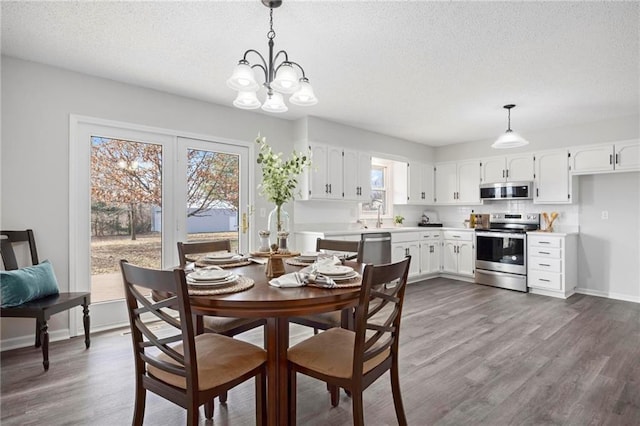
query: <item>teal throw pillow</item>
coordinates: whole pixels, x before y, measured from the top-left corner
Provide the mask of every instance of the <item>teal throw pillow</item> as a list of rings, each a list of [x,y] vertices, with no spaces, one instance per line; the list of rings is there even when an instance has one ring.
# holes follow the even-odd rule
[[[0,271],[1,305],[3,308],[16,306],[32,300],[38,299],[46,296],[59,293],[59,287],[51,264],[47,259],[40,264],[10,271]]]

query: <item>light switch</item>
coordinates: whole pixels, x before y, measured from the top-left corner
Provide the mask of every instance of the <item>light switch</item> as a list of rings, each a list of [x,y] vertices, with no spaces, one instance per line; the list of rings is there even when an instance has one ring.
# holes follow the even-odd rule
[[[603,210],[601,213],[601,219],[604,220],[608,220],[609,217],[608,212],[607,210]]]

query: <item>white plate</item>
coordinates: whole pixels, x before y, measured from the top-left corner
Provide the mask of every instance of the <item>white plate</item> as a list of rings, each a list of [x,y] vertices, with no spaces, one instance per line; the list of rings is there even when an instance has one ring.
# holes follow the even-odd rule
[[[214,252],[216,253],[211,253],[204,256],[204,259],[213,260],[230,259],[238,255],[234,253],[228,252]]]
[[[300,256],[296,257],[294,257],[293,260],[304,263],[308,263],[310,264],[315,262],[316,258],[312,258]]]
[[[343,281],[350,280],[354,278],[359,277],[359,273],[355,270],[350,273],[340,276],[331,276],[331,280],[332,279],[337,282],[339,281]]]
[[[197,281],[208,281],[221,280],[226,278],[233,274],[229,271],[227,271],[220,269],[201,269],[186,275],[191,279]]]
[[[321,252],[302,252],[299,257],[312,258],[317,258],[320,253]]]
[[[317,269],[318,273],[329,276],[335,276],[344,275],[348,273],[353,271],[353,268],[348,266],[338,265],[319,265]]]
[[[211,281],[197,281],[187,277],[187,284],[190,286],[203,286],[207,287],[222,286],[235,282],[238,278],[238,275],[233,274],[221,280]]]
[[[234,263],[240,261],[244,259],[241,255],[234,254],[232,257],[220,258],[212,258],[204,257],[202,261],[203,263],[218,264],[223,264]]]

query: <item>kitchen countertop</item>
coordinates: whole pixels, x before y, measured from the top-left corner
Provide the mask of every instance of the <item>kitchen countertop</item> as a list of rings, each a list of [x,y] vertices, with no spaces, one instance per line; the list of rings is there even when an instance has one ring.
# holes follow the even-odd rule
[[[555,232],[535,231],[530,231],[526,233],[529,235],[551,236],[561,237],[565,237],[569,235],[574,235],[579,233],[577,232],[572,232],[574,231],[568,232],[559,232],[553,231]]]
[[[443,230],[466,231],[474,232],[474,229],[458,227],[422,227],[414,226],[416,227],[408,226],[397,227],[369,228],[340,228],[333,226],[319,226],[311,230],[296,230],[295,233],[300,234],[316,234],[321,233],[327,236],[336,235],[359,234],[365,233],[386,232],[396,233],[403,232],[418,232]]]

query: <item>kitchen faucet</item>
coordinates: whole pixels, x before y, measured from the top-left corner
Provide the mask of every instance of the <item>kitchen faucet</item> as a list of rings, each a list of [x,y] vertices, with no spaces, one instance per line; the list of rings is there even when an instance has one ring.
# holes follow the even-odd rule
[[[376,199],[374,199],[371,203],[371,205],[376,207],[377,209],[377,218],[375,227],[378,228],[382,228],[381,211],[383,205],[382,200]]]

